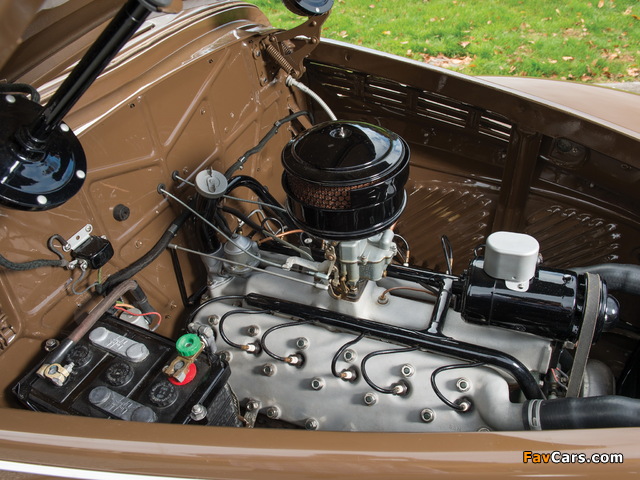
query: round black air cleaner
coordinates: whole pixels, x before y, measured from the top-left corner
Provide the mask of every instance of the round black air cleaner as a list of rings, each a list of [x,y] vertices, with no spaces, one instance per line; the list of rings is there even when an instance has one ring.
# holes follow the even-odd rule
[[[299,227],[321,238],[335,240],[356,240],[377,234],[389,227],[398,219],[406,204],[405,184],[409,173],[409,149],[403,139],[389,130],[362,122],[338,121],[322,123],[311,128],[289,143],[283,151],[282,157],[284,169],[282,183],[287,196],[287,209]]]

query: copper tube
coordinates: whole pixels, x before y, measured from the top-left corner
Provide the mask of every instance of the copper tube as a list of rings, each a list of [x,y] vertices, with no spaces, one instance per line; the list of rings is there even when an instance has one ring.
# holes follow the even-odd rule
[[[274,235],[279,238],[282,238],[291,234],[302,233],[304,233],[304,230],[300,229],[293,229],[295,230],[291,230]],[[261,244],[271,240],[273,240],[273,238],[269,237],[270,238],[265,238],[259,241],[258,244]]]

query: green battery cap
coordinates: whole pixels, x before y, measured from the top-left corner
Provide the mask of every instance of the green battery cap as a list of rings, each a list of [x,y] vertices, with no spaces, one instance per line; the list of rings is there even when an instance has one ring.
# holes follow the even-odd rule
[[[201,341],[199,337],[195,334],[185,334],[180,337],[176,342],[176,348],[180,355],[185,357],[189,357],[197,353],[201,348]]]

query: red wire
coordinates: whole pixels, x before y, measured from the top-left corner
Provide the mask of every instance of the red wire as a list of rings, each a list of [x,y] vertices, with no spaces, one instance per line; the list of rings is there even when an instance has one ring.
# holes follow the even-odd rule
[[[157,312],[135,313],[123,308],[122,308],[118,306],[113,307],[117,310],[124,312],[130,315],[137,316],[142,316],[153,315],[157,316],[158,320],[156,324],[151,330],[155,331],[159,326],[160,325],[162,320],[162,316],[161,314]]]

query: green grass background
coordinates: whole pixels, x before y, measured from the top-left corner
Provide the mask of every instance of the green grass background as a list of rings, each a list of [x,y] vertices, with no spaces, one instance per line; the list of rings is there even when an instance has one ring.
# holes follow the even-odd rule
[[[567,79],[585,82],[640,81],[640,0],[566,0],[562,1],[540,0],[335,0],[334,8],[323,28],[323,36],[458,70],[472,75],[512,75]],[[279,0],[248,0],[260,7],[277,28],[290,28],[304,20],[290,13]]]

